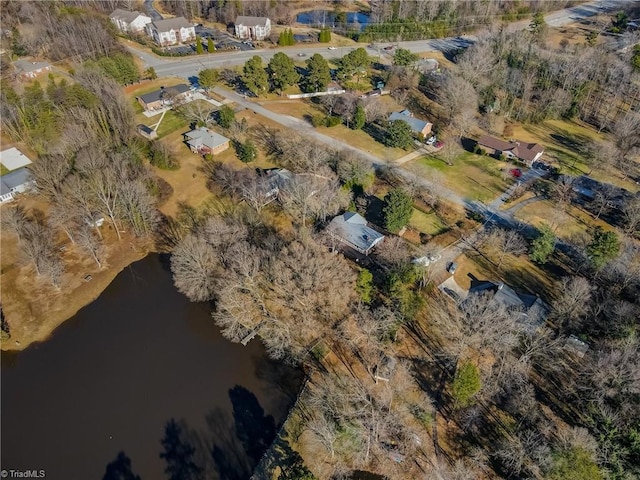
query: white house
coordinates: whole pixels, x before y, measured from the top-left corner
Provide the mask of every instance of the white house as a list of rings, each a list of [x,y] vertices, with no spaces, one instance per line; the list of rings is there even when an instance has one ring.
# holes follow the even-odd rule
[[[9,173],[0,177],[0,203],[8,202],[13,200],[15,194],[24,192],[28,190],[30,186],[34,184],[34,181],[30,171],[23,167]]]
[[[169,19],[154,21],[148,24],[146,28],[148,33],[154,40],[160,46],[174,45],[180,43],[185,43],[196,39],[194,24],[189,23],[184,17],[176,17]]]
[[[15,66],[18,77],[22,79],[29,80],[34,78],[40,74],[51,71],[52,67],[48,62],[42,62],[32,61],[25,59],[14,61],[14,66]]]
[[[246,39],[263,40],[269,36],[271,31],[271,24],[270,19],[265,17],[243,16],[237,16],[235,23],[235,34],[237,38]]]
[[[138,33],[144,31],[147,24],[151,23],[152,19],[149,17],[137,11],[128,11],[120,9],[116,9],[109,17],[118,30],[124,33]]]

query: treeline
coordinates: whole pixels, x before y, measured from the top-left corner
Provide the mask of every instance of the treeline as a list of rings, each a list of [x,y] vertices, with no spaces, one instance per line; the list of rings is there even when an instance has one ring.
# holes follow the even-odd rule
[[[97,2],[89,4],[84,2],[78,5],[67,2],[4,2],[1,16],[4,28],[11,29],[11,49],[13,54],[21,56],[31,55],[37,57],[45,57],[55,61],[67,61],[71,63],[80,63],[84,61],[100,68],[109,76],[124,85],[140,81],[141,75],[132,55],[118,43],[113,25],[104,15],[96,13]]]
[[[63,80],[57,83],[51,80],[44,91],[37,82],[26,87],[23,95],[19,95],[7,85],[3,87],[0,97],[3,130],[15,140],[25,142],[41,155],[30,167],[37,184],[37,190],[51,206],[47,216],[10,207],[2,222],[17,235],[22,245],[34,247],[24,249],[38,274],[47,273],[55,284],[62,273],[60,255],[56,245],[56,232],[64,232],[70,241],[90,253],[98,266],[103,266],[101,222],[109,222],[119,240],[123,230],[142,237],[151,235],[158,220],[154,197],[159,189],[155,178],[141,160],[146,148],[133,134],[133,112],[117,84],[95,69],[84,68],[76,72],[72,86]]]

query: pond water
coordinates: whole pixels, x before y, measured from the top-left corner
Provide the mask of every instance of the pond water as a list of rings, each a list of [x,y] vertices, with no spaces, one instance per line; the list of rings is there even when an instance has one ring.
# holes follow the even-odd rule
[[[98,299],[60,327],[49,340],[16,354],[2,353],[1,383],[2,391],[2,466],[6,470],[44,470],[48,479],[120,479],[122,473],[131,470],[145,480],[165,479],[165,468],[186,472],[198,469],[205,478],[247,479],[251,470],[271,442],[301,384],[301,376],[298,371],[268,359],[259,341],[254,340],[246,347],[229,342],[221,336],[210,315],[210,305],[192,303],[174,289],[166,257],[151,255],[124,270]]]
[[[296,17],[296,22],[306,25],[319,27],[324,25],[334,27],[348,27],[358,23],[361,30],[369,21],[369,15],[361,12],[346,12],[342,14],[346,16],[346,21],[347,25],[344,25],[344,20],[336,17],[336,13],[334,11],[324,10],[312,10],[299,13]]]

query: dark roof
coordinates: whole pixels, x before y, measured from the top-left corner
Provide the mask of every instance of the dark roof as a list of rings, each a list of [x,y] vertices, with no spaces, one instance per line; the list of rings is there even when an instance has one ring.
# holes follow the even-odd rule
[[[14,189],[32,181],[33,179],[31,173],[28,169],[23,167],[0,177],[0,194],[5,195],[3,194],[10,193]]]
[[[178,94],[182,94],[187,92],[190,90],[190,86],[185,84],[179,84],[174,86],[162,88],[160,89],[138,97],[146,104],[152,103],[163,99],[167,90],[175,90]]]
[[[385,236],[367,225],[367,221],[363,217],[356,213],[352,212],[346,212],[343,214],[335,217],[330,223],[327,230],[353,246],[359,250],[365,252],[369,250],[383,239]]]
[[[116,9],[109,17],[113,19],[117,19],[130,23],[140,16],[147,16],[137,11],[129,11],[121,9]]]
[[[19,72],[24,73],[40,70],[40,69],[51,68],[51,64],[47,62],[39,62],[31,61],[25,59],[14,61],[14,65]]]
[[[158,32],[166,32],[172,30],[178,30],[182,28],[187,28],[195,26],[182,17],[169,18],[171,19],[157,20],[153,21],[152,24]]]
[[[238,16],[235,21],[235,25],[241,25],[251,27],[259,26],[266,27],[266,23],[268,19],[267,17],[245,16]]]
[[[393,112],[389,117],[389,121],[393,121],[400,120],[405,121],[411,127],[412,131],[417,133],[421,133],[426,126],[431,124],[430,122],[424,121],[413,117],[413,114],[408,110],[404,110],[400,112]]]
[[[286,169],[282,168],[272,168],[259,171],[262,178],[262,184],[267,194],[276,194],[281,189],[285,187],[293,178],[293,173]]]
[[[146,125],[142,124],[138,124],[137,127],[137,128],[139,131],[148,135],[151,135],[154,131],[153,129]]]
[[[505,141],[488,135],[484,135],[477,141],[478,145],[488,147],[501,152],[505,152],[509,151],[518,158],[527,161],[533,161],[538,154],[544,152],[544,147],[536,143],[529,143],[516,140],[512,142]]]

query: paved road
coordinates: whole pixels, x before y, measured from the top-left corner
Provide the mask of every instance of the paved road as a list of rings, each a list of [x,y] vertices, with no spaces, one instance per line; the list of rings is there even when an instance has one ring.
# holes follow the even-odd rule
[[[198,72],[204,68],[226,68],[243,64],[254,55],[259,55],[266,63],[277,51],[283,51],[292,57],[299,59],[307,58],[316,53],[320,53],[327,58],[333,59],[342,57],[350,51],[360,46],[339,47],[334,50],[330,50],[325,46],[310,46],[302,45],[284,49],[279,49],[222,52],[209,55],[203,55],[184,58],[162,58],[142,52],[134,47],[133,43],[128,46],[133,54],[138,56],[145,62],[147,67],[153,66],[159,76],[177,76],[189,79],[197,76]],[[621,4],[628,3],[633,0],[599,0],[562,10],[549,14],[545,18],[549,24],[556,27],[595,15],[602,11],[611,11]],[[444,51],[470,46],[475,40],[474,36],[461,37],[401,42],[399,46],[415,52]],[[508,29],[513,31],[527,28],[529,20],[509,24]],[[388,56],[384,50],[365,46],[371,56]],[[146,0],[145,5],[151,2]],[[302,53],[304,57],[297,56]]]
[[[162,20],[163,18],[159,12],[157,11],[153,5],[153,0],[145,0],[144,3],[144,8],[147,13],[152,19],[153,20]]]

